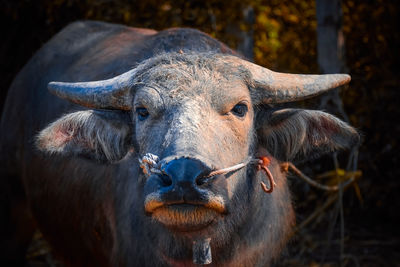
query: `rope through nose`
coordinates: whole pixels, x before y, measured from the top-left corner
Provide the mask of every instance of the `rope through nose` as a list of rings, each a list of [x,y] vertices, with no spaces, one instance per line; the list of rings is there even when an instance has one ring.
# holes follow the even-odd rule
[[[263,170],[265,173],[268,179],[269,183],[269,189],[263,181],[260,182],[261,187],[264,192],[267,193],[272,193],[274,188],[276,185],[272,174],[268,168],[269,165],[271,161],[268,157],[260,157],[260,158],[253,159],[255,158],[249,158],[245,161],[243,162],[230,167],[225,168],[213,171],[205,178],[208,178],[214,176],[236,171],[244,167],[249,164],[256,164],[258,170]]]
[[[248,158],[247,160],[241,163],[225,168],[217,170],[215,170],[209,173],[210,174],[205,177],[208,178],[214,176],[236,171],[242,168],[251,163],[255,163],[259,161],[251,158]]]
[[[249,157],[243,162],[226,168],[215,170],[209,173],[205,178],[210,178],[214,176],[228,173],[237,171],[250,164],[257,165],[257,169],[260,170],[262,169],[265,173],[268,179],[270,188],[268,188],[264,182],[260,182],[262,190],[267,193],[271,193],[273,190],[275,185],[274,179],[272,174],[269,170],[268,167],[271,161],[268,157],[253,158]],[[152,173],[159,174],[164,174],[159,163],[159,157],[155,155],[150,153],[146,153],[141,159],[139,159],[140,166],[143,170],[144,174],[149,177]]]

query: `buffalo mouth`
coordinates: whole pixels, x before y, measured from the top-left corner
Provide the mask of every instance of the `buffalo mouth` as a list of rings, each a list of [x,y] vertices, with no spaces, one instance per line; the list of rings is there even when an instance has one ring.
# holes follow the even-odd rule
[[[225,212],[225,206],[222,200],[223,199],[215,198],[203,204],[194,204],[185,202],[175,203],[167,203],[155,200],[150,197],[145,200],[145,212],[155,220],[172,230],[182,232],[199,231],[206,228],[211,225]]]
[[[218,217],[218,213],[215,210],[207,208],[203,206],[186,204],[175,204],[173,205],[167,205],[159,208],[155,210],[152,214],[152,218],[156,220],[172,230],[180,231],[185,232],[193,231],[197,231],[207,227]]]

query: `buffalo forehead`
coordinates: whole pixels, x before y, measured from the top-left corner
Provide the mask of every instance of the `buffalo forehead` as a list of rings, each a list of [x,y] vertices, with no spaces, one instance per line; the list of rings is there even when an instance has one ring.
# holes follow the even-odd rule
[[[157,84],[152,84],[144,87],[137,91],[135,99],[135,105],[139,104],[154,108],[161,108],[161,105],[181,105],[188,102],[195,103],[200,106],[210,106],[219,112],[222,113],[228,112],[234,105],[241,101],[245,101],[250,103],[251,99],[249,90],[242,80],[232,77],[232,79],[217,80],[209,79],[187,81],[173,80]]]

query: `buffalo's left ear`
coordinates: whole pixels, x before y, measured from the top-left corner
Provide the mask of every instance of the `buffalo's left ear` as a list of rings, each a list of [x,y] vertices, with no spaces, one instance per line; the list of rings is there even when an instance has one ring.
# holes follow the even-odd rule
[[[282,110],[273,111],[263,115],[258,121],[257,130],[258,138],[261,145],[274,156],[280,160],[287,161],[305,157],[314,157],[324,153],[351,147],[357,145],[360,141],[360,137],[355,129],[332,115],[320,111],[296,109],[284,109]]]
[[[36,146],[40,151],[51,154],[56,154],[64,156],[81,156],[103,162],[114,162],[123,158],[129,150],[132,138],[132,126],[129,116],[126,112],[118,111],[110,111],[88,110],[86,111],[80,111],[68,114],[64,116],[52,123],[39,133],[36,140]]]

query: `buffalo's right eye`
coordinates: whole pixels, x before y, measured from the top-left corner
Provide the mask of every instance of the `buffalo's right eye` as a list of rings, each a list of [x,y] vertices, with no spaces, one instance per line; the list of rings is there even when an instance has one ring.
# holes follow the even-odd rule
[[[142,121],[146,119],[149,115],[149,113],[147,109],[143,107],[138,107],[140,108],[136,108],[136,113],[138,117],[139,120]]]

